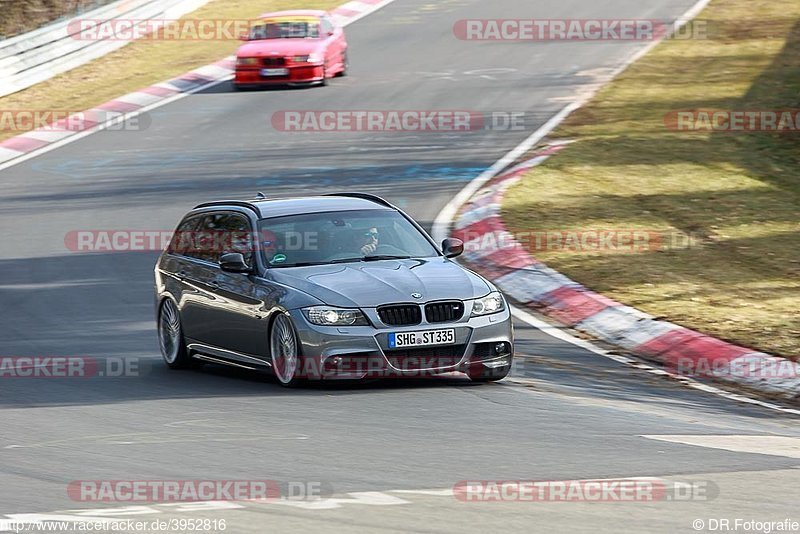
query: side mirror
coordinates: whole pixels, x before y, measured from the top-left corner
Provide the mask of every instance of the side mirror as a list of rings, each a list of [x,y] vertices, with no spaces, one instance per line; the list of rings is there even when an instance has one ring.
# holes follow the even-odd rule
[[[446,258],[453,258],[458,256],[462,254],[464,250],[464,243],[460,239],[452,238],[448,238],[443,240],[442,245],[442,250]]]
[[[235,273],[248,273],[252,270],[246,263],[242,254],[240,253],[226,253],[221,255],[219,262],[220,266],[223,271]]]

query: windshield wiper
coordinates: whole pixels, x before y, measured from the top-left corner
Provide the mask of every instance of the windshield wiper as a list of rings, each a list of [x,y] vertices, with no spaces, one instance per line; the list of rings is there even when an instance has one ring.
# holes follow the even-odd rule
[[[386,260],[395,260],[410,259],[410,256],[402,255],[368,255],[370,256],[334,259],[326,262],[325,261],[317,262],[302,262],[291,264],[279,264],[271,265],[272,268],[279,267],[283,268],[292,267],[315,266],[333,264],[364,262]]]
[[[363,261],[370,261],[391,260],[396,260],[409,259],[412,257],[405,255],[369,255],[362,258]]]
[[[339,263],[364,262],[376,261],[385,260],[396,260],[409,259],[412,257],[405,255],[368,255],[363,257],[359,257],[336,259],[328,262],[332,264]]]
[[[364,261],[364,258],[360,257],[354,257],[352,258],[345,258],[335,259],[328,262],[326,263],[335,264],[342,263],[359,262]]]
[[[325,265],[329,262],[298,262],[300,263],[286,264],[274,264],[270,265],[270,268],[288,268],[295,267],[312,266],[316,266]]]

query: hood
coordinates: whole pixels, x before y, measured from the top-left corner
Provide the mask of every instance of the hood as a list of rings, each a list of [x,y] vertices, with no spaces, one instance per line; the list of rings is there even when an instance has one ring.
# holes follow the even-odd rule
[[[297,55],[308,55],[320,49],[322,43],[322,39],[299,39],[288,38],[284,39],[273,39],[253,41],[244,44],[239,47],[237,51],[237,57],[261,57],[278,56],[283,57]]]
[[[386,304],[408,302],[424,302],[448,299],[467,300],[483,296],[490,292],[491,288],[481,277],[444,258],[431,259],[393,260],[302,267],[269,269],[268,274],[275,281],[298,289],[315,297],[330,306],[371,308]],[[411,293],[420,293],[423,298],[415,299]]]

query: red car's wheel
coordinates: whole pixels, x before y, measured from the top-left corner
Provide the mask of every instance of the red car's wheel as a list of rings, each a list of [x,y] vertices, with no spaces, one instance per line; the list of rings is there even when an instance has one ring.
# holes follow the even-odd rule
[[[347,72],[349,68],[349,61],[346,49],[342,55],[342,69],[338,74],[339,77],[343,77],[347,76]]]

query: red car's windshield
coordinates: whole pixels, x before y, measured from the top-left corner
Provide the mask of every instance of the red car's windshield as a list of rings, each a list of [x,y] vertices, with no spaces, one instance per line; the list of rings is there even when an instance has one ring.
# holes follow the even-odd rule
[[[284,21],[272,21],[257,25],[251,28],[249,39],[254,40],[278,39],[293,38],[320,38],[320,24],[318,21],[294,20],[286,20]]]

